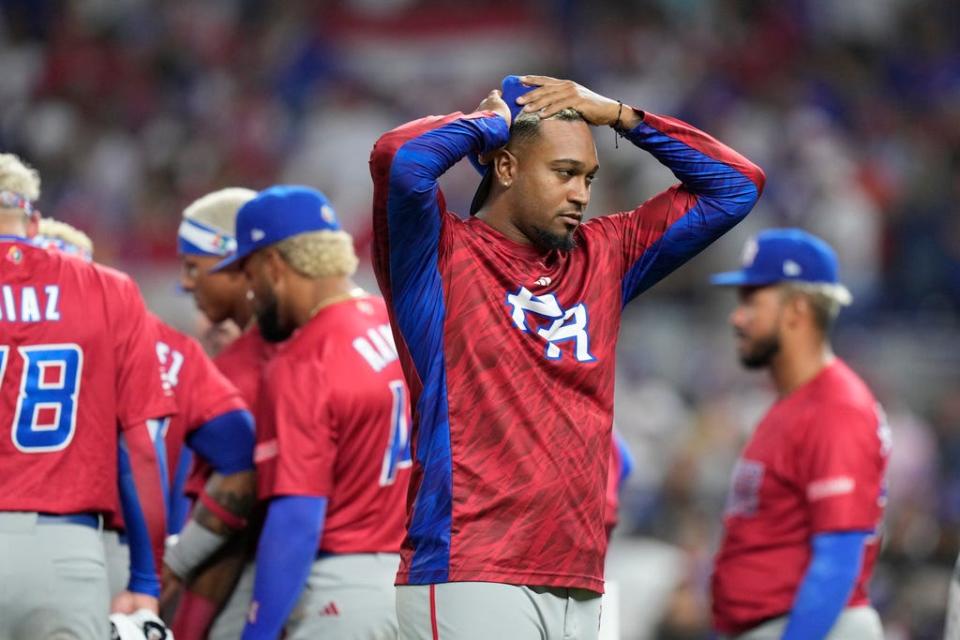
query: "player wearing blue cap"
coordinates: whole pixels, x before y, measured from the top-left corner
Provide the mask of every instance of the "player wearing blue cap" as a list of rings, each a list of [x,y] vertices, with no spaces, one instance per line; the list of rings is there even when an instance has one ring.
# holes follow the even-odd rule
[[[304,187],[274,186],[261,192],[239,210],[236,225],[237,253],[219,264],[217,270],[242,269],[249,283],[254,311],[261,334],[267,341],[282,342],[264,371],[261,403],[258,407],[255,457],[259,497],[267,503],[267,516],[258,546],[250,607],[242,637],[246,640],[284,638],[291,640],[326,637],[348,640],[394,638],[397,632],[393,580],[398,564],[410,463],[408,397],[383,301],[359,289],[351,279],[357,265],[351,237],[341,229],[333,209],[321,192]],[[247,571],[236,593],[252,580]]]
[[[884,478],[891,441],[882,410],[865,384],[832,350],[828,334],[839,309],[853,300],[839,280],[836,254],[823,240],[797,229],[765,230],[746,245],[743,269],[713,276],[713,284],[739,287],[739,304],[730,316],[740,360],[746,368],[768,368],[779,397],[755,430],[736,465],[724,519],[725,535],[716,559],[712,583],[714,626],[727,638],[742,640],[842,640],[880,640],[883,636],[878,615],[869,605],[867,587],[879,548],[880,525],[886,498]]]

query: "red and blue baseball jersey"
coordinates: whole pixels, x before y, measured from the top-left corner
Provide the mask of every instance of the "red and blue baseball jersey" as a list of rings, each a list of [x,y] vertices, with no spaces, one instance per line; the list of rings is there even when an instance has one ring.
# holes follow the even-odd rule
[[[448,210],[436,180],[462,157],[499,148],[509,140],[506,122],[496,114],[484,112],[425,118],[397,128],[379,139],[370,158],[374,193],[375,271],[389,308],[404,371],[413,396],[415,459],[399,583],[424,584],[451,581],[487,581],[513,584],[603,589],[605,491],[610,456],[616,343],[622,307],[743,219],[757,200],[765,178],[757,166],[708,135],[678,120],[648,114],[626,137],[671,169],[681,182],[632,210],[588,220],[575,231],[576,249],[546,251],[511,241],[479,219],[464,220]]]
[[[226,379],[239,391],[240,398],[253,415],[256,415],[257,406],[260,400],[260,391],[263,369],[276,349],[275,345],[264,340],[257,327],[253,326],[245,331],[213,358],[213,362]],[[188,496],[196,497],[204,487],[212,472],[212,468],[202,460],[194,459],[192,468],[184,490]]]
[[[884,478],[890,446],[890,434],[880,407],[864,382],[842,361],[836,360],[808,383],[776,402],[758,425],[735,468],[725,515],[725,533],[716,561],[712,583],[714,625],[722,633],[740,633],[767,619],[789,613],[811,557],[811,537],[822,532],[875,531],[868,541],[861,571],[847,606],[868,604],[867,587],[878,552],[880,523],[886,498]]]
[[[156,349],[165,379],[174,392],[178,412],[167,421],[164,434],[169,478],[173,478],[177,471],[177,465],[184,442],[191,433],[213,418],[229,412],[247,408],[237,389],[213,363],[196,340],[178,331],[150,312],[149,317],[155,328],[158,338]]]
[[[411,467],[409,399],[383,300],[377,297],[365,296],[326,306],[280,347],[264,371],[263,399],[258,408],[255,458],[260,499],[276,496],[318,496],[327,497],[326,515],[319,550],[326,553],[398,552],[403,536],[405,501]]]
[[[618,432],[614,429],[610,452],[610,457],[607,478],[605,497],[605,526],[608,539],[619,520],[620,489],[632,471],[634,462],[626,442]]]
[[[117,487],[118,427],[130,436],[128,444],[137,460],[154,460],[144,423],[177,412],[172,395],[162,384],[156,353],[156,334],[136,285],[124,274],[65,254],[36,247],[24,238],[0,236],[0,409],[7,435],[0,440],[0,510],[60,513],[99,512],[111,515],[119,503]],[[158,500],[162,504],[159,481],[154,494],[140,496],[146,507]],[[145,470],[158,478],[155,466]]]

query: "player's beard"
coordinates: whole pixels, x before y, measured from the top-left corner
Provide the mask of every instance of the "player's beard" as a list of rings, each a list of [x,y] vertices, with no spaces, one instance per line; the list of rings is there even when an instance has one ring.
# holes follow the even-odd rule
[[[530,228],[532,233],[531,241],[539,248],[547,251],[554,250],[570,251],[577,247],[574,235],[574,231],[570,231],[563,234],[555,234],[541,228],[535,226]]]
[[[256,314],[258,326],[262,336],[266,341],[276,343],[283,342],[293,334],[294,327],[285,327],[280,318],[278,301],[276,297],[271,294],[268,300],[266,300],[258,310]]]
[[[743,366],[749,369],[756,369],[768,367],[780,350],[780,339],[778,333],[774,332],[765,337],[753,340],[750,344],[748,349],[740,353],[740,360]]]

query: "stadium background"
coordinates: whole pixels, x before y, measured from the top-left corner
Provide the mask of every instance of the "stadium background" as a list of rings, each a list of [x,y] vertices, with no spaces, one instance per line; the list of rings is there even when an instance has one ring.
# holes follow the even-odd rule
[[[726,321],[734,296],[706,287],[706,274],[733,266],[749,233],[765,226],[799,225],[824,236],[836,246],[857,303],[841,319],[835,346],[871,383],[889,413],[895,437],[885,545],[872,590],[890,640],[939,638],[949,572],[960,543],[960,351],[957,347],[960,276],[960,6],[952,0],[638,0],[614,2],[555,0],[470,3],[447,0],[257,1],[1,0],[0,9],[0,149],[20,154],[41,170],[41,211],[87,230],[97,243],[98,259],[135,273],[153,309],[181,328],[198,329],[190,301],[176,292],[175,232],[183,205],[208,191],[230,185],[260,188],[280,181],[314,185],[328,194],[366,259],[359,280],[375,290],[369,267],[369,150],[378,134],[416,116],[471,109],[507,73],[533,72],[572,78],[602,93],[655,112],[677,115],[713,133],[759,163],[768,172],[767,192],[745,223],[626,311],[619,353],[616,422],[633,447],[638,467],[624,490],[622,516],[607,571],[622,583],[621,626],[624,638],[706,638],[708,577],[730,468],[747,433],[772,398],[765,377],[739,371]],[[670,174],[628,145],[614,149],[612,132],[598,130],[601,170],[589,209],[594,215],[639,202],[671,182]],[[478,178],[465,164],[443,179],[449,203],[463,212]]]

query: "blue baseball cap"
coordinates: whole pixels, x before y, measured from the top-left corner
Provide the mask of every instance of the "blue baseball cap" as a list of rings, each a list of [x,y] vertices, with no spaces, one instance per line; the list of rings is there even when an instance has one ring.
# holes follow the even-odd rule
[[[852,298],[849,292],[839,281],[839,268],[837,256],[832,247],[821,239],[801,229],[787,228],[764,230],[749,240],[744,248],[743,257],[743,266],[741,270],[716,274],[711,277],[711,283],[720,286],[763,286],[786,282],[831,285],[835,287],[836,297],[846,305]]]
[[[296,235],[317,231],[340,231],[341,227],[334,211],[325,195],[316,189],[302,186],[278,185],[263,190],[238,210],[236,222],[236,236],[237,250],[233,255],[215,265],[210,272],[215,272],[238,268],[246,258],[257,251]]]
[[[501,83],[501,90],[502,98],[509,108],[511,115],[511,125],[521,113],[523,106],[516,102],[517,98],[538,87],[534,85],[524,85],[521,81],[520,76],[514,75],[509,75],[504,77]],[[482,179],[471,203],[470,214],[474,215],[483,204],[489,193],[492,180],[492,174],[491,167],[480,163],[479,154],[472,154],[467,157],[472,165],[481,174]]]

